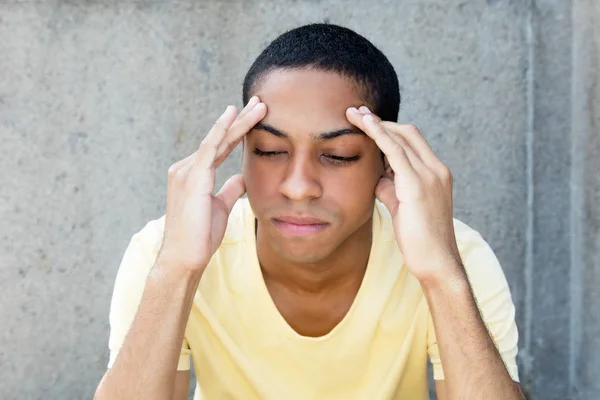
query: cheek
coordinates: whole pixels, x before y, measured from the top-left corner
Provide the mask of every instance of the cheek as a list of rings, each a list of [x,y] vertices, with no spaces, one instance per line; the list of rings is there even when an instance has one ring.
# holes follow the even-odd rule
[[[325,174],[326,178],[323,182],[323,186],[328,194],[328,196],[333,196],[346,203],[360,204],[370,202],[374,196],[374,190],[382,175],[383,171],[383,167],[379,167],[379,163],[373,162],[364,162],[353,168],[344,169],[331,174]]]
[[[327,176],[326,181],[323,181],[324,188],[327,188],[327,192],[338,197],[347,197],[348,199],[361,198],[367,198],[373,195],[375,186],[379,180],[380,174],[374,174],[373,172],[363,171],[352,171],[352,173],[346,174],[332,174]]]
[[[378,181],[380,175],[376,175],[373,171],[356,171],[351,176],[336,177],[323,184],[327,188],[325,196],[327,203],[336,208],[343,218],[344,229],[349,232],[355,230],[364,224],[372,214],[375,198],[374,190]]]
[[[247,191],[249,194],[253,194],[258,197],[264,196],[276,188],[276,184],[279,178],[277,174],[278,169],[271,167],[266,163],[257,162],[256,158],[251,155],[246,155],[244,159],[242,172]]]

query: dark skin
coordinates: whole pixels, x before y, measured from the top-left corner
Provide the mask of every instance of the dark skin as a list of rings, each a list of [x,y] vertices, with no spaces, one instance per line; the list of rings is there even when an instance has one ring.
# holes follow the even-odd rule
[[[430,307],[448,381],[436,381],[436,391],[439,399],[479,398],[515,399],[522,398],[520,387],[512,381],[479,313],[456,244],[452,216],[452,177],[449,170],[433,152],[416,127],[381,121],[368,107],[364,94],[355,82],[337,74],[309,69],[273,71],[260,82],[256,93],[268,110],[265,117],[245,138],[243,176],[248,197],[257,218],[257,251],[267,287],[279,312],[297,333],[308,336],[321,336],[330,332],[344,317],[352,305],[364,276],[371,244],[371,221],[375,195],[385,204],[392,217],[396,239],[409,270],[420,282]],[[313,216],[324,222],[324,229],[306,236],[291,234],[275,222],[282,216]],[[382,163],[381,152],[386,156]]]
[[[512,381],[481,318],[456,246],[452,216],[452,180],[448,168],[436,157],[415,126],[382,121],[363,105],[368,103],[355,83],[334,73],[304,69],[271,72],[258,84],[257,93],[239,115],[235,107],[228,107],[193,154],[170,167],[163,243],[147,282],[136,316],[111,370],[106,373],[96,393],[95,399],[137,398],[152,399],[186,399],[190,372],[176,370],[185,330],[198,284],[211,257],[220,246],[233,205],[246,191],[257,219],[257,249],[267,288],[283,317],[300,335],[319,336],[327,334],[344,318],[357,294],[365,272],[371,245],[371,221],[375,196],[383,202],[391,214],[396,240],[408,269],[420,283],[431,312],[446,380],[435,382],[438,399],[523,399],[519,385]],[[245,137],[243,175],[234,175],[214,195],[216,169]]]
[[[266,284],[276,306],[284,318],[295,331],[304,336],[322,336],[328,333],[343,319],[353,302],[364,276],[371,246],[371,228],[375,186],[385,171],[380,151],[372,140],[349,122],[345,116],[346,108],[363,104],[362,94],[353,82],[338,75],[303,69],[303,70],[272,72],[260,85],[257,94],[268,107],[267,116],[245,138],[243,170],[248,197],[257,218],[257,250]],[[327,227],[317,234],[304,236],[284,235],[271,220],[279,215],[309,215],[325,222]]]

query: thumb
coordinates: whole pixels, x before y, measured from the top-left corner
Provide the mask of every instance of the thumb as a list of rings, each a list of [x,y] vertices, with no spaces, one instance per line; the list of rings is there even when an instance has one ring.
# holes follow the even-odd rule
[[[233,206],[238,199],[243,196],[246,191],[245,183],[241,174],[236,174],[231,177],[225,182],[223,186],[220,190],[215,196],[223,202],[226,207],[228,215],[233,207]]]
[[[378,183],[375,189],[375,194],[378,199],[385,205],[389,212],[393,215],[396,211],[399,202],[396,195],[395,186],[392,180],[383,176]]]

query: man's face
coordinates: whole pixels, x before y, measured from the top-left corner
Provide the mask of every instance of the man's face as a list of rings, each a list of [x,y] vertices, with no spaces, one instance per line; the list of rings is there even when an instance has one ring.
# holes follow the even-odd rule
[[[374,203],[374,189],[383,173],[383,164],[380,152],[375,143],[346,120],[345,112],[348,107],[364,105],[360,90],[354,82],[335,73],[306,69],[294,70],[277,70],[270,73],[260,82],[256,93],[267,106],[269,112],[260,124],[245,137],[244,148],[243,173],[249,201],[258,221],[259,236],[266,235],[266,241],[278,256],[291,262],[314,263],[327,258],[350,237],[360,230],[369,229]]]

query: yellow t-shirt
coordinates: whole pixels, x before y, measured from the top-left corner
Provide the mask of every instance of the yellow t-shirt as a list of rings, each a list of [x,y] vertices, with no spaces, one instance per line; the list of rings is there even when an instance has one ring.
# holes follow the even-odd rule
[[[418,281],[408,272],[395,240],[389,213],[381,203],[376,203],[373,221],[373,243],[364,279],[353,304],[344,319],[327,335],[315,338],[298,335],[280,315],[265,285],[257,258],[255,238],[255,219],[247,199],[240,199],[232,211],[224,239],[204,273],[195,297],[185,334],[178,370],[188,370],[192,357],[198,381],[194,399],[344,399],[428,399],[426,371],[428,356],[433,365],[435,379],[443,379],[443,371],[428,306]],[[514,319],[515,311],[507,282],[495,255],[478,233],[459,221],[454,221],[458,246],[483,317],[513,379],[518,380],[516,360],[518,335]],[[133,237],[120,266],[115,285],[110,314],[110,367],[115,359],[137,310],[147,275],[154,263],[161,244],[165,217],[151,222]]]

